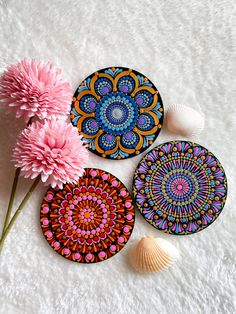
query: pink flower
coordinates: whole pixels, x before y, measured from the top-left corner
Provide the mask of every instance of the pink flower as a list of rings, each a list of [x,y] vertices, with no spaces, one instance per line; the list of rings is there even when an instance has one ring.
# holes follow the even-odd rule
[[[21,173],[24,177],[33,179],[40,175],[43,182],[52,186],[62,188],[63,184],[76,182],[83,174],[88,157],[88,152],[81,139],[76,128],[62,120],[45,120],[43,123],[38,121],[34,122],[20,134],[16,145],[13,151],[13,158],[15,162],[15,166],[21,168]]]
[[[70,110],[70,104],[72,96],[71,89],[69,83],[65,82],[60,70],[55,68],[51,63],[44,63],[33,60],[27,60],[25,59],[16,64],[10,65],[0,78],[0,97],[2,104],[9,108],[15,109],[17,118],[22,117],[27,121],[32,117],[36,116],[40,119],[45,119],[66,118],[66,116]]]

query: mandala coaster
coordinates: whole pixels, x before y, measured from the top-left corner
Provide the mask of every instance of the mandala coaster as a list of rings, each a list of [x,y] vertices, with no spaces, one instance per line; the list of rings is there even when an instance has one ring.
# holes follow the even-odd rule
[[[189,234],[200,231],[207,227],[219,216],[225,204],[227,192],[227,180],[223,169],[220,163],[214,155],[205,148],[197,144],[185,141],[172,141],[158,146],[147,154],[139,164],[135,172],[133,186],[135,200],[140,211],[144,218],[157,229],[170,233],[180,235]]]
[[[111,257],[120,251],[125,246],[131,235],[134,224],[135,214],[131,196],[125,186],[114,176],[104,171],[97,169],[91,169],[87,168],[83,177],[75,184],[66,184],[63,189],[59,190],[49,188],[43,200],[41,207],[40,217],[43,234],[48,242],[55,251],[71,261],[82,263],[91,263],[103,261]]]
[[[161,98],[156,88],[151,81],[138,72],[127,68],[120,68],[109,68],[103,69],[94,73],[85,79],[79,86],[74,95],[72,104],[71,117],[72,124],[77,127],[84,140],[88,145],[91,151],[103,157],[113,159],[122,159],[131,157],[138,154],[146,149],[151,145],[158,135],[162,126],[163,118],[163,106]]]

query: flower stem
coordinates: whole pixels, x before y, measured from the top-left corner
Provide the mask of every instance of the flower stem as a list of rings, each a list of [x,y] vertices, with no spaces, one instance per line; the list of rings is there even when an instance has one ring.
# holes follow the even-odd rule
[[[13,216],[4,232],[2,237],[0,241],[0,255],[5,240],[15,222],[17,218],[21,212],[24,206],[27,202],[31,196],[36,187],[40,180],[40,176],[38,176],[35,180],[27,193],[21,203]]]
[[[18,181],[20,173],[20,168],[18,168],[15,170],[15,174],[13,183],[10,197],[7,212],[5,218],[4,225],[2,231],[2,235],[1,235],[2,237],[7,227],[10,217],[12,210],[14,200],[17,186]],[[27,124],[27,128],[32,122],[32,117],[28,120]]]
[[[18,180],[20,172],[20,168],[17,168],[15,172],[14,180],[13,183],[10,198],[6,215],[3,228],[2,231],[2,236],[6,229],[9,221],[12,209],[15,196]]]

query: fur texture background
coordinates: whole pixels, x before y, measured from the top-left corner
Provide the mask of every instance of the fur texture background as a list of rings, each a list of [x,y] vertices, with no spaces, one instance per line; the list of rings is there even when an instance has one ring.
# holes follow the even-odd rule
[[[236,310],[236,260],[236,206],[235,189],[236,171],[235,162],[236,158],[235,139],[236,132],[235,75],[235,0],[184,0],[180,1],[162,0],[125,0],[121,1],[97,0],[75,1],[57,0],[2,0],[0,13],[1,25],[0,41],[1,45],[0,72],[8,65],[25,57],[49,60],[62,69],[65,76],[72,83],[73,89],[88,75],[100,68],[119,65],[133,68],[147,75],[158,87],[166,110],[169,104],[185,104],[202,111],[206,118],[205,132],[195,141],[211,150],[221,161],[227,174],[229,189],[227,203],[222,213],[213,225],[198,234],[180,237],[166,235],[149,226],[138,212],[133,236],[122,252],[105,262],[93,265],[81,265],[70,262],[61,257],[50,248],[42,235],[39,220],[39,207],[46,188],[41,185],[25,208],[7,241],[0,262],[0,313],[8,314],[113,313],[147,314],[152,313],[212,313],[233,314]],[[127,254],[135,240],[146,234],[166,238],[177,246],[182,257],[170,270],[152,275],[141,275],[132,271],[127,262]],[[1,111],[0,122],[0,221],[2,222],[7,204],[14,171],[10,155],[15,138],[24,124]],[[118,162],[104,160],[92,154],[87,166],[95,166],[111,172],[119,178],[130,188],[133,172],[141,156]],[[30,182],[21,178],[15,205],[19,204]],[[178,138],[162,131],[155,144]]]

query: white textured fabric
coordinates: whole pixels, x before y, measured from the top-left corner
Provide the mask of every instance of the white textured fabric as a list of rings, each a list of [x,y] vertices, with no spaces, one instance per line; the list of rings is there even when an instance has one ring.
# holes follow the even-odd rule
[[[235,61],[233,55],[235,44],[235,0],[187,0],[183,1],[159,0],[129,0],[117,1],[89,0],[85,1],[1,0],[1,49],[0,72],[8,65],[25,57],[49,60],[61,68],[67,79],[71,81],[74,89],[88,75],[100,68],[119,65],[133,68],[147,75],[158,87],[166,109],[169,104],[185,104],[201,110],[206,118],[205,130],[196,142],[208,148],[220,159],[227,173],[229,192],[226,207],[215,223],[200,233],[188,236],[169,236],[157,231],[146,222],[138,212],[133,236],[122,252],[105,262],[92,265],[81,265],[67,261],[52,250],[43,237],[39,222],[39,206],[46,187],[40,186],[22,213],[7,240],[0,262],[0,313],[8,314],[59,313],[169,313],[225,313],[235,314],[236,290],[236,251],[235,242],[236,212],[235,201],[236,160],[235,137],[236,133],[235,86]],[[134,240],[145,234],[168,239],[179,249],[182,258],[168,271],[151,275],[141,275],[132,271],[127,262],[127,254]],[[15,137],[23,123],[8,117],[1,111],[0,124],[0,217],[2,222],[7,204],[14,171],[10,156]],[[87,166],[95,166],[111,172],[119,178],[130,188],[133,172],[141,156],[123,161],[107,161],[92,154]],[[15,205],[19,204],[30,182],[21,178]],[[162,131],[156,143],[177,138]]]

